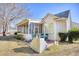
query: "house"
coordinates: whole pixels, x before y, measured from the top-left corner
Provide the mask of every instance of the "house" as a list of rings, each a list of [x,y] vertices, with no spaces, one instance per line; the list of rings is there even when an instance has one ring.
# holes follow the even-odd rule
[[[17,30],[20,31],[25,34],[31,34],[35,33],[33,34],[37,33],[40,34],[38,33],[42,33],[42,27],[41,29],[42,25],[41,21],[35,21],[30,19],[26,19],[17,24]]]
[[[78,25],[79,27],[79,24],[74,22],[72,22],[70,10],[66,10],[66,11],[61,12],[57,14],[53,14],[55,15],[48,13],[50,14],[48,14],[40,21],[35,21],[30,19],[26,19],[17,24],[17,30],[23,32],[25,34],[42,34],[40,33],[48,34],[48,40],[59,40],[58,32],[59,34],[59,32],[63,32],[63,33],[67,32],[73,28],[76,27],[79,28]]]

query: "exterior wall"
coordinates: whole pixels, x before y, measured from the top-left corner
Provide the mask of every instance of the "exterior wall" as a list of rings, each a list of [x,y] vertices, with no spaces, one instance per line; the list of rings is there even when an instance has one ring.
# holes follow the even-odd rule
[[[43,31],[42,32],[46,34],[48,34],[48,36],[49,40],[53,40],[54,38],[54,29],[53,25],[54,27],[53,23],[49,23],[51,24],[43,24],[43,28],[42,26]]]
[[[65,20],[64,21],[58,20],[60,21],[56,21],[56,26],[54,27],[56,27],[55,31],[56,31],[55,37],[57,37],[55,39],[59,40],[59,36],[58,33],[60,32],[64,33],[67,32],[67,28],[66,24],[67,24]],[[63,19],[62,18],[62,20],[63,20]]]
[[[66,19],[57,18],[57,19],[53,16],[50,15],[48,16],[43,20],[44,22],[43,27],[43,31],[44,33],[48,33],[49,37],[49,40],[58,40],[59,38],[58,33],[61,32],[67,32],[67,26]],[[51,27],[49,27],[50,25],[51,23]],[[64,20],[64,21],[63,22],[63,20]]]
[[[44,19],[43,20],[42,31],[43,33],[47,33],[48,35],[48,39],[50,40],[54,40],[54,23],[53,25],[54,21],[53,18],[50,14],[50,16],[48,16]]]
[[[62,33],[67,32],[67,30],[66,21],[62,21],[60,20],[55,22],[57,23],[56,24],[57,32],[64,32]]]

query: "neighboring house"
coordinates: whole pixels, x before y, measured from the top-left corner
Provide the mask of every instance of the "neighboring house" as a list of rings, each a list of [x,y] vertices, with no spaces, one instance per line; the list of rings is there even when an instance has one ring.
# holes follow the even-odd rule
[[[59,40],[58,32],[59,34],[59,32],[63,32],[64,33],[69,31],[70,30],[72,29],[70,28],[78,27],[79,29],[78,25],[79,27],[79,24],[72,22],[71,17],[70,11],[69,10],[56,14],[52,15],[54,14],[48,14],[40,21],[35,21],[28,19],[26,19],[17,24],[17,30],[22,32],[26,34],[34,34],[32,33],[37,34],[35,33],[42,34],[40,33],[48,34],[48,39],[51,40]]]
[[[79,29],[79,23],[73,22],[72,22],[71,26],[72,24],[72,28],[75,28]]]

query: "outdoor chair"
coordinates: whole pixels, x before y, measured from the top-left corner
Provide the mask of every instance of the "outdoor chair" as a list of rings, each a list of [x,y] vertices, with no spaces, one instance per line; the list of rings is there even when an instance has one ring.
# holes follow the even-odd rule
[[[48,40],[48,34],[46,33],[45,35],[42,33],[40,38],[44,38],[45,41]]]
[[[48,34],[45,34],[45,41],[48,40]]]
[[[42,38],[44,38],[44,34],[42,32],[41,37]]]

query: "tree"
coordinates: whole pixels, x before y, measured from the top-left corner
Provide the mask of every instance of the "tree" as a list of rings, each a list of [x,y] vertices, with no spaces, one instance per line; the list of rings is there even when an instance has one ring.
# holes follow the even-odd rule
[[[23,18],[23,17],[28,15],[28,10],[25,10],[17,5],[18,4],[10,3],[0,3],[0,28],[2,28],[3,34],[3,36],[6,36],[5,32],[6,33],[7,30],[8,32],[9,23],[10,25],[11,21]]]

